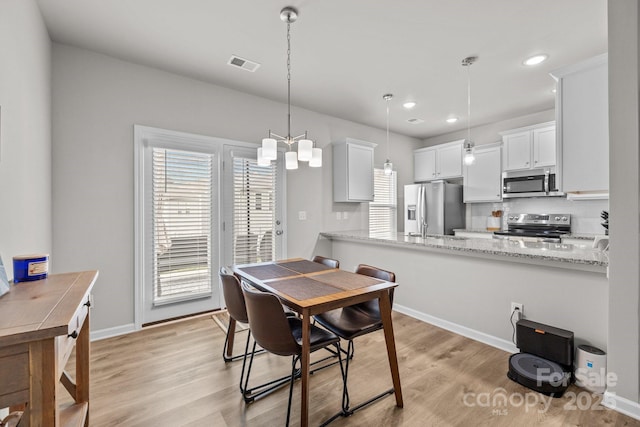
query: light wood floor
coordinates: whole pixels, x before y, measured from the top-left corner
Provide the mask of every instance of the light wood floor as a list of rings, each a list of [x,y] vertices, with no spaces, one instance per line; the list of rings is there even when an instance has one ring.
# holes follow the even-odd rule
[[[154,327],[132,334],[94,342],[91,349],[91,426],[148,426],[158,427],[171,426],[241,427],[285,425],[287,388],[248,405],[243,404],[238,386],[242,361],[224,364],[221,356],[225,333],[207,316]],[[394,312],[394,323],[404,399],[404,409],[396,408],[392,395],[348,418],[335,421],[331,426],[601,426],[640,426],[640,422],[597,405],[595,397],[574,386],[561,399],[553,399],[545,410],[550,399],[514,383],[506,377],[508,354],[502,351]],[[359,338],[356,342],[356,354],[349,372],[351,397],[354,404],[391,386],[382,331]],[[311,377],[310,425],[317,425],[339,409],[341,386],[338,366],[318,372]],[[259,382],[290,371],[290,358],[262,354],[255,359],[252,379]],[[299,425],[299,383],[294,390],[292,425]],[[236,351],[244,345],[245,331],[237,336]],[[500,406],[500,396],[506,397],[507,403]]]

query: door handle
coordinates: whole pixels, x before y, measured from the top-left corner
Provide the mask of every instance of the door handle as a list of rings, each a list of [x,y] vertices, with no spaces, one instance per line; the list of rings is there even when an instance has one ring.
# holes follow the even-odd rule
[[[281,230],[276,230],[275,232],[276,236],[277,234],[278,236],[283,234],[283,231]]]

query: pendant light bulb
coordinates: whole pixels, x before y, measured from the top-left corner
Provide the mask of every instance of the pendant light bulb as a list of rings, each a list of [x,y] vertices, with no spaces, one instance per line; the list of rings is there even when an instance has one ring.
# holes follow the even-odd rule
[[[387,158],[383,166],[384,174],[388,176],[392,174],[393,170],[393,165],[389,158],[389,148],[390,144],[389,131],[389,113],[390,115],[389,104],[390,100],[393,98],[393,94],[383,94],[383,98],[386,102],[386,140]]]

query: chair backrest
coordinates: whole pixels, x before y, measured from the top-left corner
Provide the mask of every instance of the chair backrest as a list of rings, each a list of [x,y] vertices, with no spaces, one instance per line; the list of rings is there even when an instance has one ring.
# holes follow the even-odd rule
[[[280,301],[274,294],[267,292],[262,292],[252,288],[246,284],[242,284],[242,288],[245,298],[250,328],[253,336],[257,343],[268,352],[284,356],[300,354],[302,348],[293,337],[290,324],[284,312]]]
[[[395,282],[396,280],[395,273],[372,266],[364,264],[359,264],[356,270],[356,273],[372,277],[389,282]],[[379,317],[379,309],[378,300],[371,300],[359,304],[360,307],[369,313]],[[390,302],[393,307],[394,288],[389,289]]]
[[[338,269],[340,264],[338,260],[333,259],[318,255],[317,255],[313,257],[312,261],[318,263],[323,264],[329,267],[333,268]]]
[[[372,266],[364,264],[359,264],[355,273],[365,275],[390,282],[395,282],[395,273],[388,271]]]
[[[222,283],[223,293],[229,316],[239,322],[244,323],[248,323],[248,317],[244,295],[242,291],[241,284],[238,278],[224,267],[219,270],[219,275]]]
[[[271,230],[267,230],[261,237],[259,245],[259,249],[258,252],[260,256],[260,262],[267,262],[273,260],[273,233]]]

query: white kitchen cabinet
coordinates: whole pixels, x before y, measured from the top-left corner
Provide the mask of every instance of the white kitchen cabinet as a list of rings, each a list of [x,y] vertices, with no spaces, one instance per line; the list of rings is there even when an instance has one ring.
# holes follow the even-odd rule
[[[545,167],[554,167],[556,164],[556,130],[554,121],[541,124],[515,129],[500,133],[503,139],[503,171],[522,170]]]
[[[574,194],[584,196],[592,194],[597,198],[607,194],[609,189],[609,150],[608,107],[608,66],[607,53],[550,73],[557,81],[556,103],[557,133],[560,150],[559,174],[562,178],[560,189],[570,196]]]
[[[463,186],[463,195],[465,203],[483,202],[493,202],[502,200],[501,191],[501,143],[476,146],[474,150],[475,163],[464,167]]]
[[[351,138],[344,139],[333,143],[333,194],[334,202],[366,202],[373,201],[374,197],[374,149],[376,144]]]
[[[414,151],[414,182],[420,182],[443,179],[454,178],[458,178],[462,176],[462,160],[463,140],[460,140],[425,148],[419,149]]]

